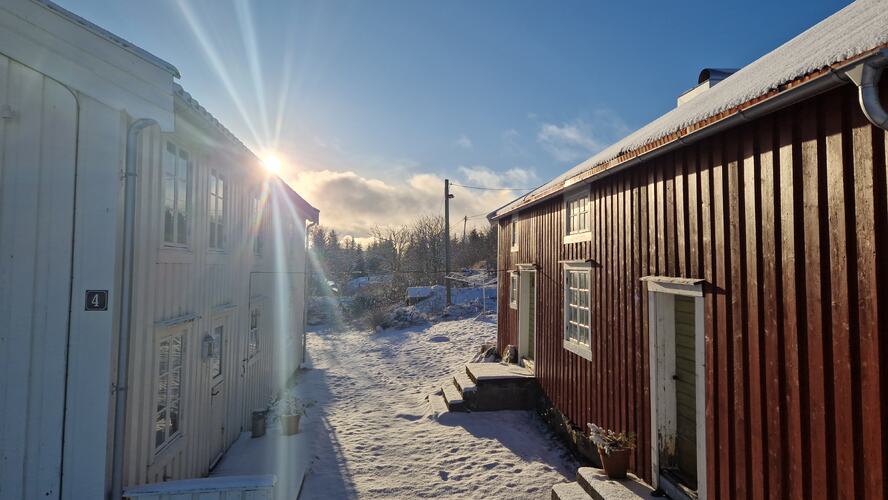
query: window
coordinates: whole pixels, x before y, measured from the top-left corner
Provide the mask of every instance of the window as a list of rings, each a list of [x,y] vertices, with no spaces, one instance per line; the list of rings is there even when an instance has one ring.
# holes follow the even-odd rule
[[[589,200],[587,195],[582,195],[567,201],[567,234],[575,234],[588,231],[588,217],[589,213],[588,204]]]
[[[591,279],[590,266],[586,264],[566,264],[564,271],[564,347],[581,355],[587,352],[591,356],[589,348],[591,339],[591,319],[590,306],[591,300],[590,285]]]
[[[247,359],[251,359],[258,353],[259,345],[259,330],[260,314],[259,309],[252,309],[250,317],[250,326],[247,349]]]
[[[188,152],[177,148],[173,143],[167,143],[163,164],[164,227],[164,243],[183,246],[188,244],[190,219],[191,215],[191,168]]]
[[[209,360],[210,364],[210,371],[212,379],[216,379],[222,375],[222,359],[223,339],[224,327],[221,325],[215,327],[212,336],[212,349]]]
[[[183,341],[183,331],[161,339],[157,346],[157,381],[156,404],[154,417],[155,437],[155,451],[160,449],[178,435],[180,430],[180,409],[183,355],[184,348]]]
[[[261,255],[263,247],[263,234],[261,220],[260,205],[260,201],[258,197],[254,197],[252,201],[252,214],[251,218],[252,222],[252,226],[254,229],[253,250],[255,255]]]
[[[223,249],[225,244],[225,178],[214,171],[211,171],[209,181],[208,211],[209,225],[209,248],[219,250]]]
[[[519,279],[519,272],[510,272],[510,278],[509,301],[510,308],[514,309],[518,308]]]
[[[514,252],[518,250],[518,218],[517,214],[512,216],[510,223],[511,252],[512,251]]]

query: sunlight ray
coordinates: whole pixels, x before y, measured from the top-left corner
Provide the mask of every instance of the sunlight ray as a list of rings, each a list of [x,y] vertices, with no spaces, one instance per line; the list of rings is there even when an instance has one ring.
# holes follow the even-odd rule
[[[241,37],[247,52],[247,58],[256,93],[264,138],[268,140],[270,136],[268,111],[265,95],[265,85],[254,22],[251,8],[247,0],[233,0],[235,11],[241,30]]]
[[[194,36],[226,90],[252,136],[255,143],[260,145],[265,144],[257,130],[249,112],[240,97],[234,83],[225,68],[226,66],[214,46],[198,18],[186,1],[178,0],[176,3],[182,13]]]

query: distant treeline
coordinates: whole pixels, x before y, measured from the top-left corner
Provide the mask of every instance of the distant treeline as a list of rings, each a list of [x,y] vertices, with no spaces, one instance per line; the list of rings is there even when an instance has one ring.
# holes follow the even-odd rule
[[[315,264],[312,271],[312,292],[316,294],[328,286],[324,282],[332,282],[340,292],[346,291],[347,283],[355,278],[366,276],[389,276],[396,288],[403,290],[405,286],[443,284],[445,266],[444,233],[444,219],[440,216],[421,216],[405,226],[376,226],[370,232],[373,241],[365,248],[348,237],[341,239],[335,230],[319,226],[311,227],[309,237],[310,250]],[[451,269],[455,271],[465,268],[496,269],[496,226],[492,225],[487,229],[472,229],[463,236],[451,235]]]

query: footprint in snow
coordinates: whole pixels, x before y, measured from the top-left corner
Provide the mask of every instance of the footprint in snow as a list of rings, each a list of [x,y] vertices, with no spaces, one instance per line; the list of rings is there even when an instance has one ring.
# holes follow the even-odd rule
[[[397,418],[401,418],[410,421],[415,421],[421,418],[421,416],[417,415],[399,413],[394,416]]]
[[[439,471],[439,473],[438,473],[442,480],[447,481],[449,478],[449,473],[445,471]]]
[[[431,342],[440,343],[445,342],[449,342],[449,337],[445,336],[437,336],[429,338],[430,343]]]

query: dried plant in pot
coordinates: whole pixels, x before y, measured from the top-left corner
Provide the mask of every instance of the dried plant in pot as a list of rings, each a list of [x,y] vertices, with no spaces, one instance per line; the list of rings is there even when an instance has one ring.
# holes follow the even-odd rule
[[[626,477],[631,453],[636,445],[636,438],[635,433],[617,432],[589,423],[591,441],[597,446],[600,459],[607,475],[612,479],[622,479]]]
[[[281,423],[281,433],[288,436],[298,433],[301,417],[306,414],[306,409],[312,407],[314,403],[301,400],[292,396],[286,396],[273,403],[277,420]]]

